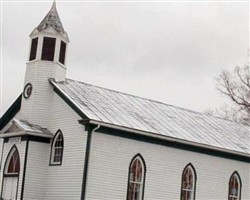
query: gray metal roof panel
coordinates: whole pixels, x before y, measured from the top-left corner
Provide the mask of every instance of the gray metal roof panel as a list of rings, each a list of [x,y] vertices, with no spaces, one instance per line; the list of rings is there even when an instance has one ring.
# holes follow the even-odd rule
[[[250,153],[250,127],[235,123],[231,121],[215,117],[210,116],[200,113],[182,108],[176,107],[159,102],[107,89],[76,81],[67,78],[65,82],[54,82],[58,88],[68,95],[81,110],[90,119],[116,125],[144,131],[170,137],[212,146],[244,153]]]

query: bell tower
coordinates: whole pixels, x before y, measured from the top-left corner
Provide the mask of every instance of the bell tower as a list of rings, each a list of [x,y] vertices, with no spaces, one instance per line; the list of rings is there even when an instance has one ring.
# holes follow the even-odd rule
[[[38,26],[34,29],[30,35],[31,42],[30,43],[30,47],[26,69],[25,79],[22,102],[21,113],[21,118],[28,121],[29,123],[39,125],[46,128],[48,125],[48,121],[50,109],[50,104],[52,100],[53,89],[48,80],[48,79],[52,78],[58,81],[64,81],[66,73],[66,62],[67,46],[69,42],[68,36],[64,29],[58,14],[56,7],[56,3],[54,2],[50,10]]]
[[[30,35],[31,41],[30,51],[29,56],[28,65],[32,65],[34,63],[41,62],[49,64],[57,64],[59,68],[64,68],[62,69],[58,69],[57,73],[55,73],[53,78],[60,80],[65,80],[65,74],[66,68],[65,64],[66,58],[66,51],[67,45],[69,41],[67,34],[64,29],[58,14],[56,7],[56,3],[54,2],[50,10],[38,26],[34,29]]]

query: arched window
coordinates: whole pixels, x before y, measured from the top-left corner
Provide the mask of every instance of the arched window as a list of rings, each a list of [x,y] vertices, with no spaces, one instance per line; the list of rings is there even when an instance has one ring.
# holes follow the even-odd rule
[[[241,182],[239,174],[236,172],[234,172],[230,178],[229,183],[229,195],[228,199],[231,200],[240,200],[241,196]]]
[[[5,174],[7,175],[11,174],[12,175],[18,175],[20,170],[20,161],[19,154],[16,147],[14,146],[11,150],[6,161],[5,170]]]
[[[196,174],[194,169],[192,165],[190,164],[188,164],[183,171],[182,176],[182,181],[181,196],[181,200],[194,200],[195,198],[196,179]]]
[[[144,189],[145,179],[146,167],[143,158],[138,153],[132,160],[129,169],[129,175],[127,195],[127,200],[142,200],[143,198]]]
[[[52,145],[51,160],[51,164],[54,165],[60,165],[62,163],[63,153],[64,141],[62,132],[59,130],[58,130],[54,137]]]
[[[3,183],[2,188],[1,199],[17,199],[17,193],[18,183],[20,168],[20,159],[18,151],[16,146],[14,145],[10,151],[7,157],[5,164],[3,178]]]

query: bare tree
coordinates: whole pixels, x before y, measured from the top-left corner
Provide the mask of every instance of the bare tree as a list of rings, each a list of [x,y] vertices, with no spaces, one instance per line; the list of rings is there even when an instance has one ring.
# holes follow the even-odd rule
[[[246,66],[241,68],[236,66],[233,72],[223,71],[217,79],[217,88],[220,92],[222,94],[229,98],[232,102],[234,104],[234,108],[226,110],[227,115],[234,120],[241,123],[250,125],[250,70],[249,66]]]

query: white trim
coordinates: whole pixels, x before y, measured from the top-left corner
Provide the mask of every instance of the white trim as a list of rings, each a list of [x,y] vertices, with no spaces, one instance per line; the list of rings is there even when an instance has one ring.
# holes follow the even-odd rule
[[[195,173],[193,168],[190,164],[186,167],[185,167],[182,173],[182,179],[181,198],[182,200],[183,195],[186,195],[188,192],[190,195],[191,200],[194,200],[194,196],[196,187],[195,186],[196,182],[196,178],[197,178],[195,175]],[[185,179],[185,175],[188,169],[189,170],[190,170],[192,177],[192,182],[191,187],[193,188],[184,188],[183,184]],[[187,193],[182,192],[184,191],[187,192]]]
[[[132,191],[131,191],[133,195],[132,199],[134,200],[135,191],[138,192],[136,186],[139,186],[140,190],[139,191],[139,200],[143,199],[142,198],[144,188],[143,187],[145,179],[144,180],[145,172],[145,166],[143,161],[139,155],[135,157],[132,161],[129,167],[129,179],[128,192],[128,196],[130,196],[130,192],[129,194],[130,188],[130,184],[134,184],[134,187]],[[138,160],[140,164],[142,169],[141,174],[141,178],[140,182],[138,181],[131,180],[132,168],[133,164]],[[136,164],[136,166],[135,173],[136,171],[135,177],[137,177],[138,164]]]
[[[52,145],[51,152],[50,164],[53,165],[61,164],[62,162],[63,155],[64,145],[64,138],[62,133],[60,129],[59,131],[57,131],[54,137]],[[55,149],[61,149],[60,161],[54,161],[55,155]],[[61,134],[62,140],[61,138],[62,142],[62,145],[59,147],[55,147],[55,143],[57,142],[58,138]]]
[[[239,175],[237,173],[233,173],[233,175],[231,175],[229,182],[229,195],[228,193],[229,197],[230,198],[231,198],[239,200],[241,195],[241,184]],[[233,186],[231,189],[230,185],[231,179],[235,178],[234,177],[236,178],[238,186],[237,189],[237,196],[230,194],[232,188],[233,190],[234,188]],[[235,182],[234,183],[235,185]]]
[[[21,172],[15,173],[16,172],[12,173],[13,172],[9,173],[8,174],[8,170],[10,162],[10,161],[12,157],[16,150],[18,152],[17,148],[15,147],[13,148],[12,148],[10,152],[9,151],[8,156],[5,162],[4,169],[4,175],[17,175]],[[20,156],[18,153],[19,159],[19,166],[20,164]]]
[[[46,135],[42,133],[37,133],[29,131],[21,131],[19,132],[3,133],[0,135],[0,138],[12,137],[17,136],[29,135],[33,136],[37,136],[47,138],[53,138],[53,135],[51,134]]]

